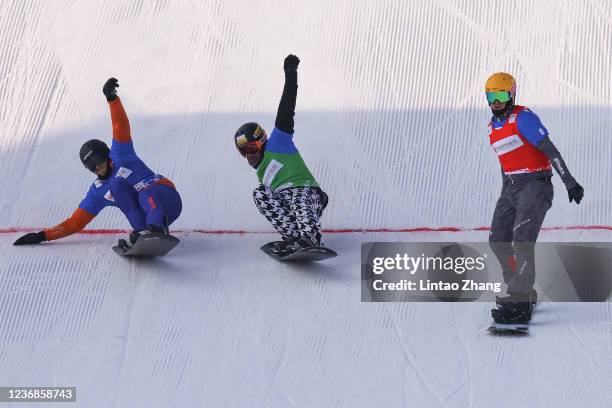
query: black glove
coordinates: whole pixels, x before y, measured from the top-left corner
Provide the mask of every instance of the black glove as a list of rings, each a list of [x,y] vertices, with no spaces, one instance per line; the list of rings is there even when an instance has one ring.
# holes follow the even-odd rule
[[[38,244],[47,240],[46,237],[44,230],[39,232],[33,233],[29,233],[24,235],[15,241],[13,245],[21,245]]]
[[[115,78],[111,78],[106,81],[106,82],[103,87],[103,92],[106,97],[107,101],[113,101],[115,100],[117,96],[116,92],[116,88],[119,87],[118,80]]]
[[[572,188],[568,190],[569,199],[570,203],[574,200],[578,205],[582,199],[584,195],[584,190],[582,186],[578,183],[576,181],[576,184]]]
[[[300,62],[300,59],[296,56],[292,54],[290,54],[285,58],[284,63],[284,70],[286,73],[291,72],[297,72],[297,68]]]

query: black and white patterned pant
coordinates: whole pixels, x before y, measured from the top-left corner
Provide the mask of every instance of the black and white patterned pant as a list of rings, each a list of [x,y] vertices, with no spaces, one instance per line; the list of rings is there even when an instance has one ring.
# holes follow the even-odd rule
[[[259,210],[282,236],[286,240],[295,240],[305,236],[318,246],[321,241],[321,232],[320,217],[327,203],[327,196],[317,187],[294,187],[275,192],[261,184],[253,192],[253,197],[256,205]]]

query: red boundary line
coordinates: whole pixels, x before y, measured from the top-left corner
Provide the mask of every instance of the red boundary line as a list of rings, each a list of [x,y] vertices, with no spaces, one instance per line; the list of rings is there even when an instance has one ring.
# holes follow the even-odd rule
[[[478,231],[489,231],[489,227],[479,226],[481,227],[426,227],[404,228],[341,228],[323,229],[323,233],[410,233],[433,232],[455,232]],[[241,230],[221,229],[178,229],[171,232],[176,233],[194,233],[218,235],[224,235],[228,234],[233,235],[274,233],[274,231]],[[599,230],[612,231],[612,226],[598,225],[560,226],[544,227],[541,229],[547,231],[568,230]],[[132,230],[120,229],[91,229],[81,231],[80,234],[111,234],[128,233]],[[9,227],[5,228],[0,228],[0,234],[40,231],[43,228],[23,227]]]

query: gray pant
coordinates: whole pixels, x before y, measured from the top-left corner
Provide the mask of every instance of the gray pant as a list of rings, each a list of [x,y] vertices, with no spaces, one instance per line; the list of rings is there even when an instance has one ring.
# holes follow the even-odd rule
[[[553,187],[549,176],[534,174],[516,178],[514,180],[506,179],[494,212],[489,239],[490,246],[501,264],[504,280],[508,286],[508,292],[529,293],[535,282],[535,267],[534,246],[547,211],[552,206],[553,192]]]

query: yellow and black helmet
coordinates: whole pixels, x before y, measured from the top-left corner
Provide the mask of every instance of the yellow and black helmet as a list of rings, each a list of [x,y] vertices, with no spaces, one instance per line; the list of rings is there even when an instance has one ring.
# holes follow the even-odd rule
[[[263,149],[263,147],[267,140],[267,135],[264,129],[258,124],[254,122],[249,122],[242,125],[235,133],[234,138],[236,147],[241,154],[241,155],[246,156],[246,154],[254,154]]]

